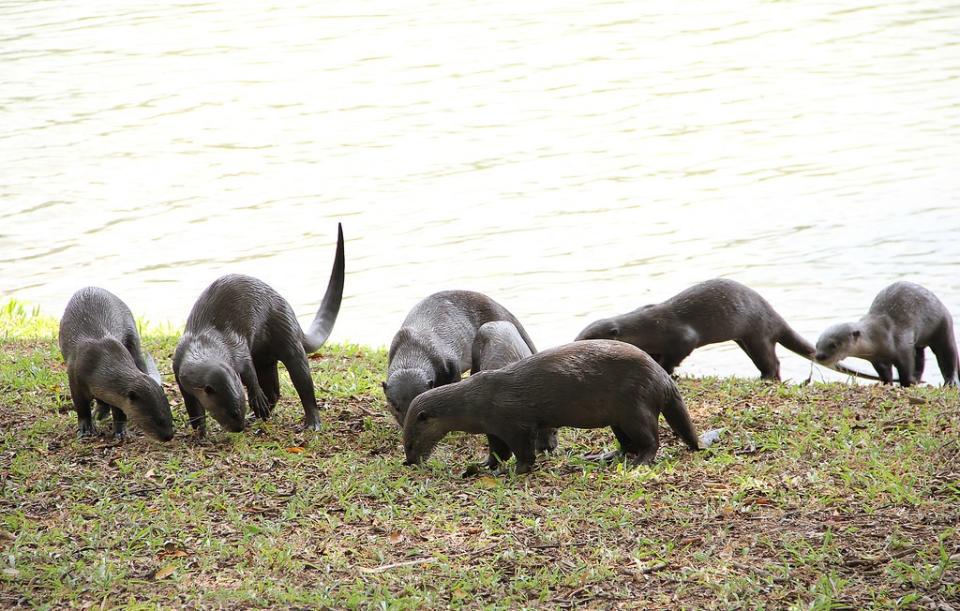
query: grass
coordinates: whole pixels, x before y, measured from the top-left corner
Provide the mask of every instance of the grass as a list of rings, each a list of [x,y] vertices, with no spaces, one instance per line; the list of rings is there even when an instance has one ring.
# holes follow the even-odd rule
[[[610,431],[562,430],[560,453],[538,461],[538,469],[526,476],[461,478],[464,468],[484,456],[483,438],[461,434],[447,437],[424,468],[404,467],[399,431],[385,409],[379,383],[385,369],[385,353],[357,346],[327,346],[311,362],[325,421],[322,433],[296,433],[303,412],[287,379],[275,419],[240,434],[222,433],[214,422],[207,440],[192,436],[169,367],[177,337],[171,332],[148,333],[144,342],[163,372],[179,432],[173,443],[159,444],[139,435],[118,446],[109,437],[78,441],[62,362],[51,332],[57,325],[12,306],[0,320],[0,528],[0,607],[182,607],[423,608],[427,607],[758,608],[826,609],[913,608],[960,601],[960,403],[956,390],[924,387],[904,390],[839,384],[795,385],[712,378],[679,380],[688,407],[700,429],[725,428],[716,447],[696,454],[687,452],[664,424],[662,450],[654,467],[602,467],[580,460],[582,454],[614,445]]]

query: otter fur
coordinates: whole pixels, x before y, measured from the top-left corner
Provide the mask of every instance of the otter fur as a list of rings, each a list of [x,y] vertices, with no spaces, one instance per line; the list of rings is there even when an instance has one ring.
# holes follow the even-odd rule
[[[58,343],[66,364],[72,401],[78,417],[78,432],[81,437],[93,436],[97,433],[91,411],[91,402],[96,401],[99,416],[112,415],[114,436],[120,440],[127,439],[127,420],[131,421],[150,436],[161,441],[169,441],[174,437],[171,409],[160,382],[156,367],[149,355],[144,355],[133,315],[127,305],[115,295],[102,288],[86,287],[76,292],[68,302],[59,327]]]
[[[249,276],[234,274],[221,277],[204,290],[190,312],[184,333],[174,353],[174,371],[192,426],[202,435],[206,434],[205,415],[207,411],[228,431],[236,432],[244,430],[246,412],[245,389],[252,410],[256,417],[267,420],[280,397],[277,362],[283,363],[303,405],[306,429],[320,430],[320,420],[307,355],[319,349],[331,332],[339,310],[343,292],[345,263],[342,227],[338,227],[338,240],[333,268],[323,300],[309,328],[304,333],[289,302],[263,281]]]
[[[958,385],[958,352],[954,334],[952,316],[942,302],[929,290],[915,283],[900,281],[886,287],[877,294],[866,315],[856,322],[833,325],[823,332],[816,344],[816,360],[828,365],[847,356],[862,358],[870,361],[884,383],[893,383],[892,367],[896,367],[900,385],[905,386],[920,382],[924,368],[924,349],[929,346],[936,357],[945,385]]]
[[[584,340],[545,350],[500,369],[478,373],[458,383],[432,389],[417,396],[410,405],[404,424],[404,445],[407,464],[416,464],[426,459],[440,440],[451,431],[494,435],[517,457],[516,472],[530,471],[535,460],[535,436],[543,428],[567,426],[581,428],[611,427],[620,445],[620,453],[634,463],[652,463],[659,446],[658,416],[662,413],[673,430],[691,449],[699,449],[698,436],[675,383],[646,353],[626,343],[606,340]]]

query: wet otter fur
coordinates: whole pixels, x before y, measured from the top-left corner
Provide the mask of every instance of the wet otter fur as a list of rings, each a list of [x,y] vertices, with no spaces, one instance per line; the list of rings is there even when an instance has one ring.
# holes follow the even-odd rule
[[[878,293],[865,316],[855,323],[843,323],[830,326],[818,339],[816,347],[816,359],[827,366],[849,355],[870,361],[884,383],[892,384],[892,367],[896,367],[900,385],[907,386],[921,381],[925,363],[924,351],[927,346],[934,352],[945,385],[958,385],[958,354],[951,315],[942,302],[929,290],[915,283],[901,281],[889,285]]]
[[[174,354],[174,371],[192,426],[202,435],[206,434],[205,415],[207,411],[228,431],[237,432],[244,430],[246,413],[245,388],[253,414],[267,420],[279,399],[281,391],[276,363],[283,362],[304,408],[306,429],[320,430],[320,419],[307,357],[324,343],[332,330],[342,301],[345,263],[342,227],[338,226],[338,237],[335,261],[323,300],[309,328],[304,333],[289,302],[263,281],[249,276],[234,274],[221,277],[204,290],[190,312],[184,333]]]
[[[126,304],[115,295],[102,288],[86,287],[77,291],[68,302],[59,327],[58,343],[66,364],[72,401],[78,417],[79,437],[95,436],[97,432],[90,409],[91,402],[96,401],[99,416],[112,415],[114,436],[121,441],[128,437],[127,420],[131,421],[150,436],[161,441],[170,441],[174,435],[171,408],[162,388],[155,364],[142,351],[140,339],[132,313]]]
[[[458,383],[432,389],[416,397],[411,404],[404,423],[404,445],[407,464],[417,464],[426,459],[440,440],[451,431],[493,435],[502,440],[517,459],[516,472],[530,471],[535,460],[534,439],[539,428],[566,426],[584,428],[612,427],[620,446],[620,453],[634,463],[652,463],[659,446],[658,416],[662,412],[673,431],[692,449],[699,449],[698,437],[675,383],[646,353],[626,343],[607,340],[584,340],[549,349],[497,370],[481,372]]]

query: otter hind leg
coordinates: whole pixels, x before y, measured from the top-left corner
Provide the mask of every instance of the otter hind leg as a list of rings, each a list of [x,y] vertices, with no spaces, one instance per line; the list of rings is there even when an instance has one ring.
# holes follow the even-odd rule
[[[954,337],[951,329],[935,342],[931,344],[931,349],[934,353],[937,359],[937,363],[943,377],[944,385],[958,385],[958,351]]]
[[[626,419],[616,427],[611,427],[620,442],[622,452],[633,466],[653,463],[659,447],[659,425],[656,412],[649,409],[646,405],[641,404],[636,407],[638,413],[635,417]]]
[[[304,408],[304,429],[317,431],[321,430],[320,416],[315,396],[314,387],[306,354],[301,351],[299,353],[283,361]]]
[[[776,342],[762,338],[757,339],[751,338],[743,340],[738,340],[737,343],[744,351],[759,370],[761,375],[761,379],[776,381],[780,381],[780,364],[775,351]]]
[[[78,436],[82,438],[96,436],[97,430],[92,418],[91,405],[93,398],[83,391],[81,385],[74,379],[73,375],[69,375],[69,381],[72,401],[78,418]]]

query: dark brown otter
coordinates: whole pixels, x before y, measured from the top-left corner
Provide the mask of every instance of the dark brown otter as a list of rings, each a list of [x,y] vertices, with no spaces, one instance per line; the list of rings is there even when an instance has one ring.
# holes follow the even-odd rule
[[[699,449],[698,437],[675,383],[645,352],[622,342],[603,340],[587,340],[549,349],[497,370],[482,372],[455,384],[433,389],[416,397],[411,404],[404,425],[406,464],[415,464],[425,460],[439,441],[450,431],[493,435],[502,440],[517,459],[517,473],[530,471],[535,459],[534,439],[538,430],[548,427],[570,426],[580,428],[612,427],[620,446],[620,453],[634,463],[652,463],[659,446],[658,416],[662,412],[673,431],[693,450]]]
[[[844,323],[831,326],[818,339],[816,347],[816,360],[828,366],[847,356],[863,358],[871,362],[884,383],[892,383],[892,367],[896,367],[901,386],[908,386],[921,380],[924,367],[924,349],[929,346],[935,354],[945,385],[956,385],[958,381],[958,354],[951,315],[942,302],[929,290],[917,284],[901,281],[890,285],[878,293],[865,316],[855,323]]]
[[[507,321],[493,321],[483,324],[479,329],[472,348],[471,375],[484,371],[499,369],[533,354],[519,333],[515,325]],[[501,461],[509,458],[510,450],[506,443],[493,435],[488,435],[489,452],[486,464],[491,469],[496,468]],[[551,451],[557,447],[557,432],[555,428],[538,430],[535,444],[537,451]]]
[[[459,381],[463,373],[471,367],[472,348],[477,331],[485,322],[504,320],[513,323],[530,351],[536,353],[536,348],[521,324],[507,309],[486,295],[477,292],[462,290],[449,290],[432,294],[415,305],[409,313],[391,342],[387,378],[383,385],[388,407],[402,427],[408,406],[413,398],[429,389]]]
[[[815,348],[793,330],[763,297],[748,287],[730,279],[713,279],[695,285],[659,304],[647,305],[625,314],[596,321],[587,326],[575,339],[614,339],[632,344],[649,353],[669,374],[694,350],[705,345],[734,340],[758,368],[763,379],[780,380],[780,365],[774,347],[778,343],[809,360],[814,360]],[[856,371],[838,363],[830,363],[832,368],[843,373],[876,380],[874,376]]]
[[[335,260],[324,298],[308,330],[303,331],[290,304],[265,282],[252,277],[234,274],[218,278],[200,295],[187,320],[185,332],[178,344],[174,357],[174,370],[192,426],[202,435],[206,433],[205,416],[207,410],[228,431],[243,431],[245,424],[246,404],[244,393],[245,386],[252,412],[259,418],[268,419],[280,396],[277,362],[283,363],[305,409],[305,429],[320,430],[320,420],[307,355],[317,350],[326,340],[332,330],[342,299],[345,263],[342,227],[338,227],[338,238]]]
[[[98,415],[112,414],[114,436],[121,440],[127,437],[127,419],[131,420],[147,434],[161,441],[169,441],[174,435],[171,410],[152,360],[142,352],[140,339],[132,313],[124,302],[110,292],[97,287],[79,289],[69,300],[60,323],[58,343],[66,364],[72,400],[77,414],[80,437],[94,436],[97,432],[90,409],[91,402],[97,400]]]

